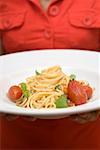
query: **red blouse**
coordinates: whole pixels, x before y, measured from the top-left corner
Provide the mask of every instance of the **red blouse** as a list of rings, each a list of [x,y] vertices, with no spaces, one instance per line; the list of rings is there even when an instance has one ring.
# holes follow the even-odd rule
[[[100,1],[98,0],[98,3],[93,0],[59,0],[53,0],[53,1],[47,10],[48,11],[43,11],[38,1],[38,0],[0,0],[0,28],[3,32],[2,31],[3,44],[5,49],[5,53],[9,53],[19,51],[37,49],[46,49],[50,48],[51,49],[55,48],[78,49],[85,49],[96,50],[100,49]]]
[[[5,53],[9,53],[28,50],[38,49],[55,49],[59,48],[63,49],[71,49],[100,50],[100,0],[53,0],[49,7],[48,7],[47,11],[44,11],[39,4],[38,0],[0,0],[0,27],[1,35],[3,42]],[[100,150],[100,118],[96,121],[88,123],[82,125],[74,122],[69,118],[60,119],[56,120],[44,120],[38,119],[34,122],[25,121],[21,117],[13,121],[7,121],[5,118],[1,117],[0,126],[1,150],[5,150],[8,149],[12,150],[19,149],[29,150],[33,149],[36,150],[42,149],[46,149],[75,150]]]

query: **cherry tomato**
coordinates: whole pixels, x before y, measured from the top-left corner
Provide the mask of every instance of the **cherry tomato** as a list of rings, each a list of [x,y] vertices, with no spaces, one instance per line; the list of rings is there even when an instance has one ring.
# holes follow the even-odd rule
[[[73,80],[69,82],[68,89],[68,98],[73,102],[74,102],[75,105],[78,105],[86,103],[88,98],[87,95],[86,90],[84,90],[82,85],[77,81],[75,80]]]
[[[91,98],[93,93],[93,89],[88,85],[84,85],[83,88],[86,92],[87,94],[88,99],[90,99]]]
[[[8,91],[8,96],[11,100],[15,102],[17,100],[22,96],[22,91],[20,87],[15,85],[13,86],[11,86]]]

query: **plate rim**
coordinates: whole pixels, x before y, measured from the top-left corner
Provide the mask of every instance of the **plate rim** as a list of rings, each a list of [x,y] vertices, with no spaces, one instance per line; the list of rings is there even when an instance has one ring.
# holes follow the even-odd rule
[[[72,53],[73,52],[74,53],[78,53],[76,52],[81,53],[85,53],[89,54],[87,53],[91,54],[89,53],[93,54],[93,53],[99,56],[100,56],[100,53],[98,51],[84,50],[76,49],[78,50],[74,49],[44,49],[40,50],[31,50],[27,51],[29,50],[25,51],[12,53],[4,55],[2,55],[1,54],[0,59],[2,58],[13,57],[15,55],[20,55],[34,53],[48,53],[59,52],[57,51],[61,52]],[[17,112],[17,114],[23,115],[35,115],[33,113],[32,112],[28,113],[29,114],[24,113],[24,110],[22,114],[22,111],[21,114],[19,113],[21,112]],[[67,111],[65,111],[61,113],[60,114],[60,115],[64,115],[66,113],[66,115],[68,115],[70,114],[65,112]],[[42,114],[43,116],[45,115],[49,117],[51,114],[52,113],[47,113],[49,114]],[[0,109],[0,110],[1,113],[1,110],[5,112],[7,112],[7,110],[5,110],[6,108],[5,107],[3,108],[5,109]],[[93,108],[91,109],[91,108],[87,110],[85,110],[85,112],[88,112],[89,110],[93,110]],[[39,116],[37,115],[41,116],[41,114],[38,114],[39,113],[35,114],[36,115],[34,116]],[[2,104],[0,104],[0,108],[2,107]],[[16,114],[16,110],[15,112],[13,111],[14,114]],[[96,106],[95,108],[96,110],[99,109],[99,108],[96,109]],[[10,112],[9,110],[9,113],[12,113],[12,111]],[[79,113],[82,112],[84,111],[80,111],[79,112]],[[55,115],[59,115],[57,114],[55,113]],[[62,109],[64,110],[63,107]],[[76,105],[75,107],[77,107]],[[75,113],[76,115],[76,112]]]

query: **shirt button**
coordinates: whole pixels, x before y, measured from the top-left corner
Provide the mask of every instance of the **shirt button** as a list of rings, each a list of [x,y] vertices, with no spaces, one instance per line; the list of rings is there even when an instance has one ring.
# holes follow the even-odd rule
[[[49,39],[50,37],[51,39],[52,34],[50,29],[45,29],[44,34],[45,38]]]
[[[56,6],[51,6],[51,8],[49,10],[49,14],[52,16],[57,16],[59,12],[59,8]]]
[[[93,22],[91,16],[88,16],[84,18],[83,22],[86,26],[90,26]]]
[[[5,29],[9,29],[11,25],[11,22],[10,21],[6,19],[6,20],[3,21],[3,26]]]

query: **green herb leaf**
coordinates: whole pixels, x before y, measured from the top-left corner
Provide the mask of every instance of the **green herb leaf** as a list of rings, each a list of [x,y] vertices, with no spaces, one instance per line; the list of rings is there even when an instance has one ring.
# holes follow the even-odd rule
[[[36,70],[36,72],[35,70],[36,75],[40,75],[41,73]]]
[[[55,105],[56,103],[56,108],[64,108],[68,107],[67,100],[66,96],[64,95],[62,95],[56,100]]]
[[[23,92],[27,90],[26,82],[25,84],[24,82],[20,84],[21,86],[21,88]]]
[[[30,95],[29,91],[27,90],[25,91],[24,91],[23,95],[24,93],[24,97],[28,98]]]
[[[56,91],[61,90],[61,86],[59,85],[58,84],[55,88]]]
[[[76,75],[72,74],[70,76],[70,80],[75,80],[76,79]]]
[[[25,84],[24,82],[20,84],[21,86],[21,88],[23,92],[23,96],[26,98],[27,98],[31,95],[30,94],[29,90],[27,90],[26,82]]]

